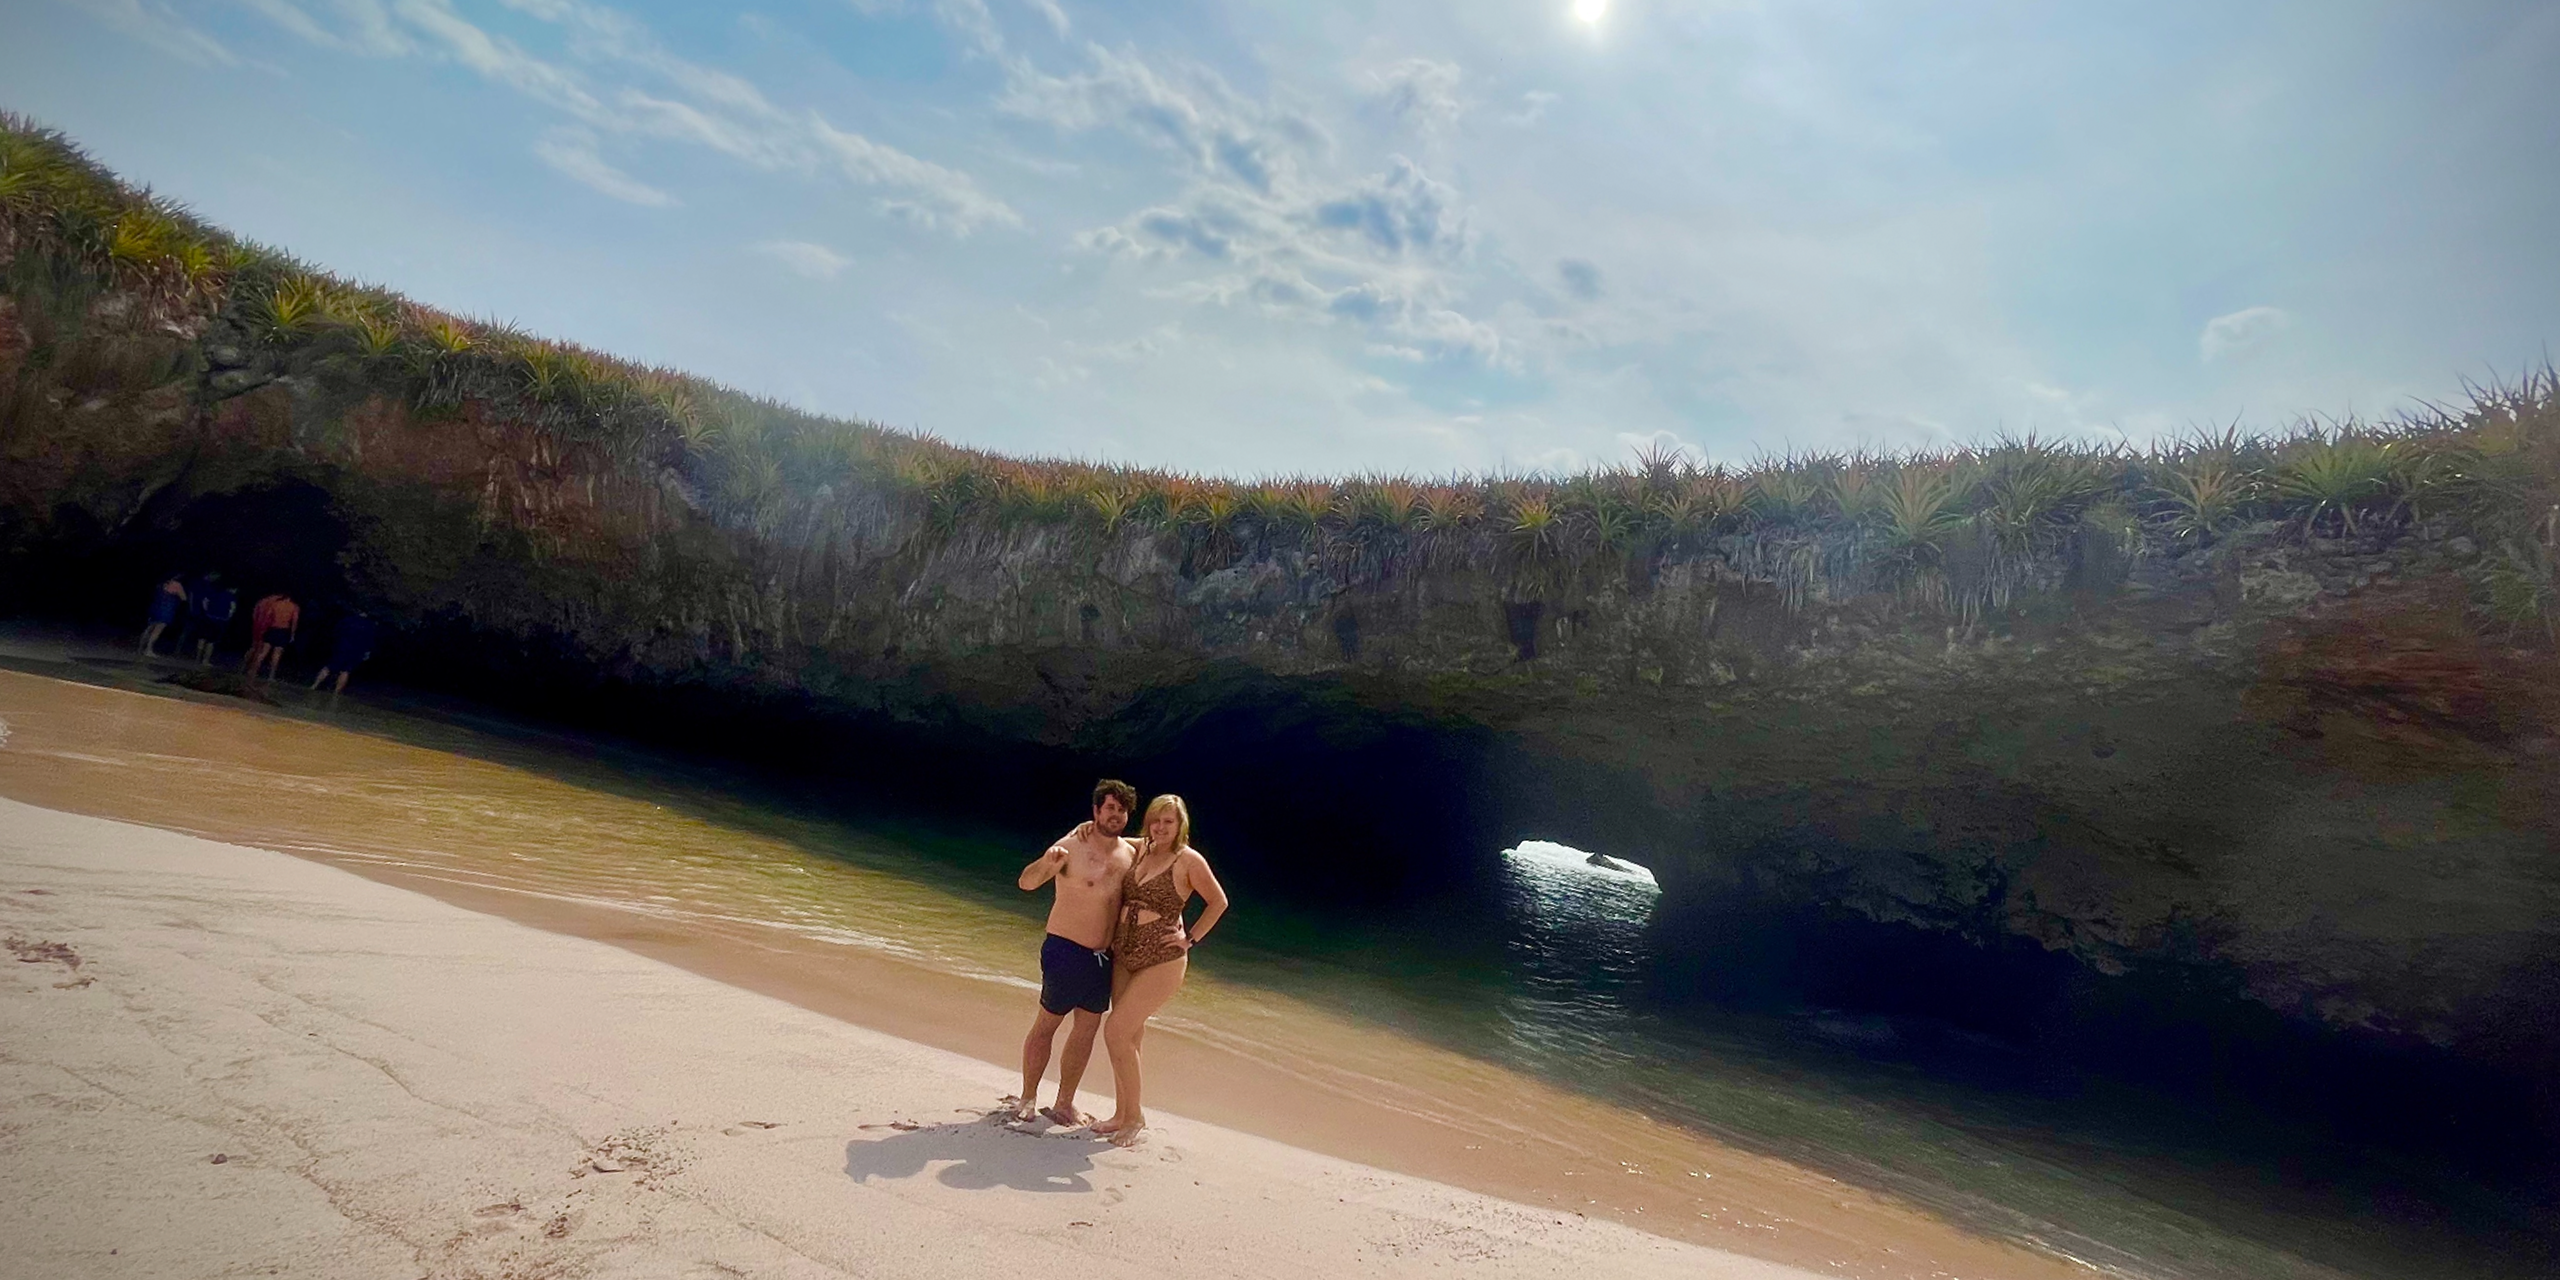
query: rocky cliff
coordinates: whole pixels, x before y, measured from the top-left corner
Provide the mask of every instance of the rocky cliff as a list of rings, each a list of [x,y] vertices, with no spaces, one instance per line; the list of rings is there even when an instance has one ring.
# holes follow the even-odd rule
[[[2252,1002],[2300,1025],[2350,1030],[2529,1075],[2560,1070],[2560,671],[2538,611],[2550,592],[2542,490],[2512,485],[2498,502],[2416,464],[2331,501],[2280,443],[2200,442],[2197,464],[2001,449],[1858,469],[1820,458],[1741,477],[1658,459],[1626,474],[1503,486],[1232,486],[988,458],[851,424],[830,424],[679,379],[340,292],[258,259],[193,292],[84,258],[24,220],[12,236],[0,316],[0,540],[15,608],[55,608],[223,557],[392,619],[386,658],[427,679],[577,687],[586,705],[732,702],[788,710],[850,775],[982,761],[1011,752],[1055,776],[1127,764],[1150,786],[1190,787],[1242,858],[1318,863],[1318,879],[1461,874],[1506,839],[1546,835],[1648,864],[1702,954],[1783,916],[1881,929]],[[2424,458],[2543,457],[2560,433],[2550,386],[2401,433]],[[2198,496],[2213,464],[2259,481],[2219,509]],[[315,559],[242,533],[244,524],[323,548]],[[2054,473],[2062,496],[2038,505],[2016,495]]]

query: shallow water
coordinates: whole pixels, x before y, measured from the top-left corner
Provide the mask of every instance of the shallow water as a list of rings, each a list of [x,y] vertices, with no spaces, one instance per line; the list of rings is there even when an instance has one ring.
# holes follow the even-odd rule
[[[2139,1097],[2072,1105],[1970,1084],[1896,1056],[1894,1025],[1829,1011],[1756,1019],[1654,1010],[1644,996],[1654,885],[1642,871],[1592,866],[1579,851],[1534,842],[1503,852],[1483,885],[1396,916],[1345,921],[1254,901],[1233,914],[1164,1021],[1170,1028],[1293,1073],[1461,1090],[1481,1084],[1448,1056],[1530,1075],[1607,1104],[1597,1124],[1639,1127],[1666,1120],[1923,1206],[1976,1228],[2123,1274],[2173,1276],[2550,1275],[2538,1242],[2374,1219],[2361,1192],[2294,1186],[2239,1145],[2181,1131],[2175,1110]],[[965,822],[855,821],[718,768],[478,716],[356,699],[172,721],[165,699],[124,697],[66,714],[23,680],[2,682],[0,790],[48,803],[25,786],[82,771],[117,780],[121,816],[269,845],[446,881],[611,908],[643,922],[878,956],[983,983],[1029,990],[1025,942],[1036,935],[1042,900],[1014,891],[1011,873],[1036,850]],[[94,662],[46,671],[139,690],[152,673]],[[277,732],[282,717],[353,730],[326,739]]]

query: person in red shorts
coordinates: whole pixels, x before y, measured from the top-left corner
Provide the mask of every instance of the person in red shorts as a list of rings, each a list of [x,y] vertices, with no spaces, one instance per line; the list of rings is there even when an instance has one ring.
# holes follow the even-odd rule
[[[253,609],[251,624],[252,643],[243,671],[254,679],[262,676],[272,679],[280,667],[282,656],[298,635],[300,607],[288,593],[279,592],[260,599]]]

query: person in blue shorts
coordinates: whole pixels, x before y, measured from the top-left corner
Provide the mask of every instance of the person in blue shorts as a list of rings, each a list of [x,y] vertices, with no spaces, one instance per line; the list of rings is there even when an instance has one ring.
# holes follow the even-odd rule
[[[1136,791],[1127,783],[1105,778],[1093,789],[1092,818],[1062,837],[1020,873],[1017,886],[1028,892],[1054,882],[1055,895],[1041,954],[1042,981],[1038,1013],[1023,1046],[1023,1087],[1019,1096],[1008,1101],[1014,1122],[1027,1122],[1042,1116],[1063,1127],[1077,1127],[1090,1119],[1075,1108],[1075,1097],[1112,995],[1111,939],[1120,913],[1122,882],[1134,858],[1134,842],[1120,837],[1136,807]],[[1036,1099],[1058,1030],[1071,1014],[1074,1022],[1060,1066],[1057,1102],[1047,1109],[1037,1108]]]
[[[140,650],[145,657],[152,656],[157,640],[170,624],[178,619],[189,600],[188,590],[180,575],[173,573],[154,592],[148,611],[146,625],[140,637]]]
[[[332,695],[343,693],[354,668],[370,657],[378,635],[377,623],[360,608],[351,612],[340,620],[335,631],[329,660],[320,669],[311,686],[315,692],[335,672],[336,680]]]
[[[236,612],[238,599],[237,590],[223,583],[219,571],[208,571],[199,581],[192,598],[191,614],[186,633],[194,642],[200,667],[209,664],[214,651]]]

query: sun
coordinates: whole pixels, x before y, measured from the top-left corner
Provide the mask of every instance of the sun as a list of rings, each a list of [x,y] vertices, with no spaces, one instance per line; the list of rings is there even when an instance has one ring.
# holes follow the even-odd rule
[[[1575,19],[1587,26],[1597,27],[1608,12],[1609,0],[1571,0],[1570,12]]]

